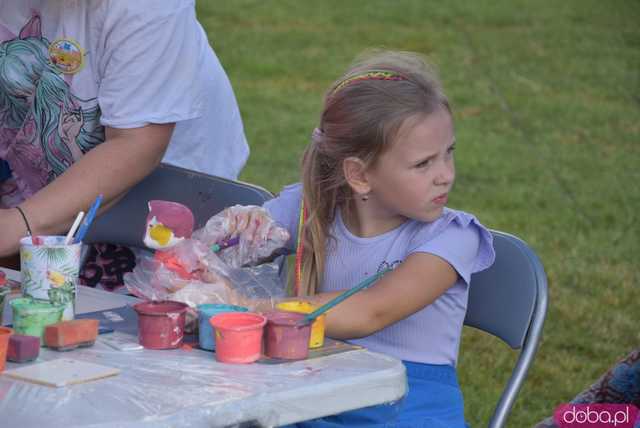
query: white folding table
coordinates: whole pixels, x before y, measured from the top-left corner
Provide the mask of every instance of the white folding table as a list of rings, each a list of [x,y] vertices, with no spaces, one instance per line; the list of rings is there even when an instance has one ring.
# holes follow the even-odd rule
[[[407,389],[404,365],[398,359],[360,349],[318,358],[280,364],[259,364],[237,365],[217,363],[212,353],[199,350],[165,350],[116,351],[98,340],[94,346],[62,353],[42,348],[40,356],[34,363],[60,358],[69,358],[117,368],[122,371],[118,376],[60,388],[53,388],[11,378],[5,375],[0,376],[0,425],[9,427],[38,428],[45,426],[79,427],[225,427],[253,421],[253,426],[276,426],[383,403],[394,403],[405,395]],[[77,313],[108,309],[131,303],[132,297],[79,287]],[[25,365],[7,362],[7,370]]]

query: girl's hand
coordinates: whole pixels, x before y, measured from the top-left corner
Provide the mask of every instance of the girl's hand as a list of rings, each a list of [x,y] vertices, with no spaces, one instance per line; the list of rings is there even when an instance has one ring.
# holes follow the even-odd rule
[[[244,238],[253,241],[265,241],[269,238],[275,227],[274,223],[271,219],[266,209],[256,206],[245,206],[237,205],[225,209],[222,213],[223,221],[221,229],[227,234],[222,238],[232,238],[240,235]]]
[[[239,238],[239,243],[222,250],[218,254],[223,261],[232,267],[237,267],[254,264],[271,256],[275,250],[284,246],[290,237],[285,228],[279,227],[264,208],[256,206],[245,206],[237,205],[225,209],[220,213],[212,217],[203,228],[193,234],[193,238],[202,242],[210,247],[232,238]]]

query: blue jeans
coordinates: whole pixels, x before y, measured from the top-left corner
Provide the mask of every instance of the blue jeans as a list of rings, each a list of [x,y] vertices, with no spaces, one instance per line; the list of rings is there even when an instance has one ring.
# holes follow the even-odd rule
[[[406,368],[409,388],[406,396],[397,403],[378,405],[346,412],[317,419],[286,426],[286,428],[327,428],[348,427],[396,428],[465,428],[463,402],[462,393],[458,384],[455,368],[448,365],[432,365],[403,361]]]

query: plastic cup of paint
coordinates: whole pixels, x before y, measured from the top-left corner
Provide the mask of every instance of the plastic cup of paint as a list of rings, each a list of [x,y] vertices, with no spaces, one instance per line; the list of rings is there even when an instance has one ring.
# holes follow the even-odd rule
[[[236,305],[222,304],[202,304],[197,306],[198,314],[198,328],[199,346],[203,349],[212,351],[215,350],[215,341],[213,328],[210,322],[210,318],[220,313],[231,312],[244,312],[248,311],[248,308]]]
[[[151,349],[173,349],[182,347],[186,317],[187,304],[180,302],[168,301],[150,302],[143,302],[133,305],[133,309],[138,313],[138,336],[139,342],[144,348]]]
[[[248,312],[224,312],[210,318],[210,322],[215,332],[216,361],[227,363],[243,364],[254,362],[259,359],[261,355],[263,332],[267,320],[264,316],[256,313]]]
[[[309,349],[323,347],[325,334],[325,322],[326,314],[322,314],[315,319],[311,325],[311,330],[309,342]],[[283,311],[300,313],[305,314],[309,314],[318,308],[307,301],[299,300],[294,301],[288,301],[277,304],[276,308]]]
[[[26,335],[39,337],[41,346],[44,346],[44,333],[46,326],[61,321],[65,307],[61,305],[55,305],[49,302],[30,298],[16,298],[10,301],[13,314],[13,327],[16,334]]]
[[[9,338],[6,359],[8,361],[20,363],[32,361],[38,358],[40,351],[40,341],[38,337],[25,335],[12,334]]]
[[[4,371],[6,360],[9,341],[10,336],[13,334],[13,329],[5,327],[0,327],[0,372]]]
[[[280,311],[272,311],[264,315],[268,318],[265,330],[265,353],[268,357],[293,360],[307,359],[309,350],[309,342],[311,327],[309,323],[303,323],[305,315],[300,313]]]
[[[46,300],[56,305],[64,305],[63,320],[70,320],[74,319],[78,277],[80,266],[81,243],[64,245],[65,236],[36,236],[21,238],[20,243],[20,253],[22,280],[21,282],[22,292],[24,296],[40,300]]]

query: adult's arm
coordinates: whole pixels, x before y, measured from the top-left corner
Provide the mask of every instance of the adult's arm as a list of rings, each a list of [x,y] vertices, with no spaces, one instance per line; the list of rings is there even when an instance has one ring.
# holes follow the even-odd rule
[[[92,149],[55,180],[20,205],[28,220],[33,234],[65,234],[78,212],[82,210],[86,212],[99,193],[104,195],[102,212],[134,185],[152,172],[160,162],[169,143],[174,127],[173,123],[166,124],[150,124],[137,128],[120,129],[105,127],[105,142]],[[1,209],[0,214],[0,258],[14,253],[19,249],[19,239],[26,235],[26,226],[17,209]]]

